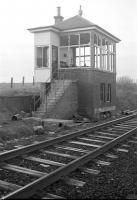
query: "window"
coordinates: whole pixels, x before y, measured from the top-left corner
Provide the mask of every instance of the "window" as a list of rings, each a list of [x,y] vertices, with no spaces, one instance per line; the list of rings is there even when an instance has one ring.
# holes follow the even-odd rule
[[[110,102],[111,102],[111,84],[108,84],[107,91],[107,101]]]
[[[69,39],[67,35],[63,36],[61,36],[60,39],[60,46],[68,46],[69,42]]]
[[[70,35],[70,45],[78,45],[79,43],[79,35],[78,34],[76,35]]]
[[[36,47],[36,66],[39,68],[44,67],[48,67],[48,47],[46,46],[42,47]]]
[[[90,33],[86,33],[84,32],[82,33],[70,33],[66,35],[61,36],[60,39],[60,66],[61,68],[74,67],[90,67]]]
[[[100,86],[100,100],[103,102],[105,102],[105,83],[101,83]]]
[[[102,54],[101,49],[101,39],[98,37],[100,36],[94,35],[94,46],[95,56],[94,54],[95,62],[95,68],[99,68],[100,70],[101,66],[101,52]]]
[[[98,34],[94,34],[94,51],[95,51],[94,55],[95,65],[94,65],[96,69],[100,69],[113,72],[114,71],[114,67],[115,51],[115,44],[110,41],[108,40],[110,39],[102,38],[103,37],[96,35]]]
[[[84,33],[80,34],[80,43],[81,45],[86,44],[90,44],[90,34],[88,33]]]
[[[90,65],[90,47],[86,46],[82,46],[84,47],[76,48],[76,66],[89,67]]]

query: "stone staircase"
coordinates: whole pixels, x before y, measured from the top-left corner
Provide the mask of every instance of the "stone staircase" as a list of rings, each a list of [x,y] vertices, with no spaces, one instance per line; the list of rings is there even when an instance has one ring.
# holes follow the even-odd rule
[[[48,118],[52,115],[53,117],[53,113],[56,108],[56,106],[60,101],[63,96],[71,84],[73,82],[70,80],[53,80],[55,81],[51,82],[50,90],[49,90],[48,94],[44,96],[44,99],[40,106],[33,114],[33,116],[43,118]]]

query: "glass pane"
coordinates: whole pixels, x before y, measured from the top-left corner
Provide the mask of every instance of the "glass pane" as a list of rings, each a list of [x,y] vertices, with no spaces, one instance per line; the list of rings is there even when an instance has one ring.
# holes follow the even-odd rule
[[[81,62],[84,62],[84,57],[80,57]]]
[[[79,43],[79,35],[70,35],[70,45],[78,45]]]
[[[85,64],[88,68],[90,65],[90,60],[85,60]]]
[[[85,55],[90,55],[90,47],[85,47]]]
[[[68,61],[69,55],[69,51],[67,47],[63,47],[65,48],[61,48],[60,51],[60,66],[63,68],[68,67]]]
[[[79,57],[76,57],[76,66],[79,66]]]
[[[57,64],[58,58],[58,48],[56,46],[52,46],[52,62],[55,63],[56,62]]]
[[[97,37],[98,36],[94,35],[94,44],[97,44]]]
[[[97,58],[96,54],[94,58],[95,60],[95,68],[97,68],[97,61],[96,56]]]
[[[84,34],[80,34],[80,44],[89,44],[90,42],[90,34],[88,33],[82,33]]]
[[[114,61],[114,56],[115,55],[111,54],[111,71],[113,71],[114,63],[113,65]]]
[[[47,67],[48,65],[48,57],[47,53],[48,51],[48,47],[43,47],[43,67]]]
[[[42,47],[37,47],[37,67],[42,67]]]
[[[63,46],[68,46],[68,36],[67,35],[65,36],[61,36],[60,39],[60,45]]]
[[[84,66],[84,62],[82,60],[81,62],[81,66]]]
[[[98,46],[101,46],[101,40],[98,35]]]
[[[84,56],[84,47],[81,47],[80,50],[80,55],[83,56]]]
[[[98,68],[100,68],[100,56],[98,56]]]
[[[102,46],[106,45],[105,44],[105,39],[102,39]]]
[[[79,56],[79,48],[76,48],[76,56]]]
[[[100,48],[98,46],[97,49],[98,55],[100,55]]]

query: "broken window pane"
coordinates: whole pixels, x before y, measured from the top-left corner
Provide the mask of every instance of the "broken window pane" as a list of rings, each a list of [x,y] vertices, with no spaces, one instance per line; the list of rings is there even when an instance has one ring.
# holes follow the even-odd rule
[[[69,42],[68,37],[68,35],[65,36],[61,36],[60,39],[60,46],[68,46],[69,44],[68,40]]]
[[[90,34],[88,33],[83,33],[81,34],[80,35],[80,44],[89,44],[90,42]]]
[[[98,45],[97,44],[97,37],[95,33],[94,38],[94,44]]]
[[[70,35],[70,45],[78,45],[79,43],[79,35]]]

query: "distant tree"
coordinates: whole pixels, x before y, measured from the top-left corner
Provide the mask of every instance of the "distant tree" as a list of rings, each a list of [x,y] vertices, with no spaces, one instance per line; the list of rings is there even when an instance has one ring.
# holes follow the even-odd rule
[[[117,87],[119,87],[121,89],[125,90],[126,94],[128,92],[130,92],[136,89],[135,83],[134,82],[132,78],[131,80],[131,78],[127,76],[122,76],[124,77],[119,77],[117,80]]]
[[[124,76],[117,79],[117,81],[116,92],[117,90],[117,108],[120,110],[133,109],[137,109],[137,84],[135,83],[134,82],[132,78],[131,80],[131,78],[127,76]]]

